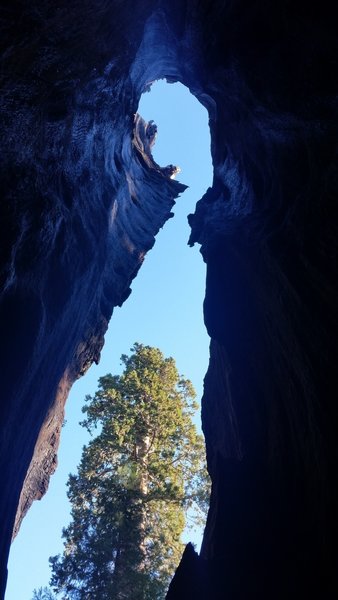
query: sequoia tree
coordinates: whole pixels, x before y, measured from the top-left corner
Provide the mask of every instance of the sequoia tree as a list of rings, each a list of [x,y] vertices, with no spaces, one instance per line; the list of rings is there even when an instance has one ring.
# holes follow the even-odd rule
[[[71,504],[71,523],[63,530],[64,546],[63,555],[50,558],[53,573],[51,585],[65,600],[158,600],[164,598],[167,587],[182,553],[181,535],[186,524],[187,517],[195,522],[204,518],[207,509],[209,485],[206,470],[203,438],[198,434],[192,418],[196,410],[195,393],[191,382],[179,375],[173,358],[165,358],[159,349],[135,343],[130,356],[121,356],[124,369],[122,375],[107,375],[100,378],[98,390],[93,397],[87,395],[84,410],[86,417],[82,424],[95,436],[84,448],[77,475],[70,475],[68,483],[68,494]]]
[[[33,596],[32,600],[57,600],[56,597],[49,588],[45,587],[40,587],[39,589],[35,589],[33,592]]]

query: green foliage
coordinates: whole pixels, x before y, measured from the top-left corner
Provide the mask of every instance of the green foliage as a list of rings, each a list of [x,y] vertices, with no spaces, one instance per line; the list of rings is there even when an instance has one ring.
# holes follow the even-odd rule
[[[56,600],[56,596],[53,593],[49,588],[45,587],[44,588],[40,587],[37,591],[36,588],[33,592],[33,596],[32,600]]]
[[[191,418],[196,410],[195,395],[191,382],[180,377],[173,359],[164,357],[158,349],[135,343],[130,356],[122,355],[124,370],[121,376],[109,374],[99,379],[99,388],[95,395],[86,397],[84,426],[96,437],[84,448],[77,475],[69,476],[68,494],[72,507],[72,521],[63,532],[64,554],[50,559],[53,573],[51,584],[64,600],[159,600],[164,598],[167,587],[182,553],[181,535],[185,525],[187,513],[194,524],[205,518],[209,492],[208,477],[206,471],[203,439],[197,432]]]

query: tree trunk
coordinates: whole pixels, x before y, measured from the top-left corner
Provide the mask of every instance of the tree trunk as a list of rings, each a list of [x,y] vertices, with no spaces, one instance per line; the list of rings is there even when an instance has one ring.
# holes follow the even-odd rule
[[[143,576],[146,566],[146,546],[145,542],[146,532],[146,512],[144,500],[148,493],[148,481],[147,458],[151,442],[149,434],[145,433],[138,438],[135,445],[134,453],[137,470],[137,477],[131,491],[131,495],[125,507],[124,523],[121,529],[120,547],[116,557],[113,578],[113,600],[146,600],[142,574]]]

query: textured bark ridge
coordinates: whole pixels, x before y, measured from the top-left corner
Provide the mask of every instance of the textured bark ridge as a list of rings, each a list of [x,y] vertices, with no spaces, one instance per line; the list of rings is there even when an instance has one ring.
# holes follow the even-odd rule
[[[169,4],[162,0],[54,3],[36,0],[26,5],[15,1],[5,5],[0,27],[2,92],[1,97],[1,333],[0,527],[1,597],[5,589],[7,555],[19,502],[18,523],[33,499],[42,495],[54,470],[64,404],[70,385],[99,357],[106,328],[114,307],[125,302],[145,253],[153,246],[156,233],[169,217],[174,200],[185,188],[152,160],[147,142],[147,125],[135,115],[141,93],[157,78],[184,82],[209,111],[215,181],[189,218],[192,229],[190,244],[199,243],[207,266],[205,322],[212,341],[202,409],[209,468],[213,482],[210,509],[200,558],[188,546],[167,598],[236,598],[335,597],[337,593],[337,412],[335,387],[337,347],[337,230],[335,216],[337,192],[337,43],[333,3],[325,0],[315,8],[300,0],[267,2],[175,0]]]

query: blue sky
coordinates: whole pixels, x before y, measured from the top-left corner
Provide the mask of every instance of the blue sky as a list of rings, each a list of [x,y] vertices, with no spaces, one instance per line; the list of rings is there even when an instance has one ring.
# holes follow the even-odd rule
[[[108,372],[121,373],[120,355],[128,352],[135,341],[160,348],[166,356],[173,356],[181,374],[192,380],[200,400],[202,393],[203,379],[208,363],[209,340],[203,324],[203,303],[205,284],[205,268],[198,246],[191,248],[187,246],[190,229],[186,218],[212,181],[212,172],[207,111],[181,84],[168,84],[160,80],[154,84],[151,91],[142,96],[139,112],[147,121],[153,119],[158,126],[158,135],[153,151],[154,159],[162,166],[172,163],[182,168],[177,179],[190,186],[178,200],[173,210],[175,217],[169,220],[158,234],[155,245],[146,256],[145,261],[132,285],[132,294],[121,308],[115,309],[107,334],[100,364],[92,366],[88,373],[73,386],[66,408],[66,424],[62,432],[58,470],[52,478],[47,495],[40,501],[33,504],[12,547],[9,564],[9,572],[6,600],[31,600],[33,589],[48,585],[50,577],[48,557],[62,552],[61,530],[69,522],[69,504],[66,495],[66,482],[70,472],[75,472],[80,459],[82,447],[88,440],[88,434],[78,424],[82,417],[81,409],[85,395],[95,393],[98,378]],[[202,535],[196,534],[193,540],[198,546]]]

